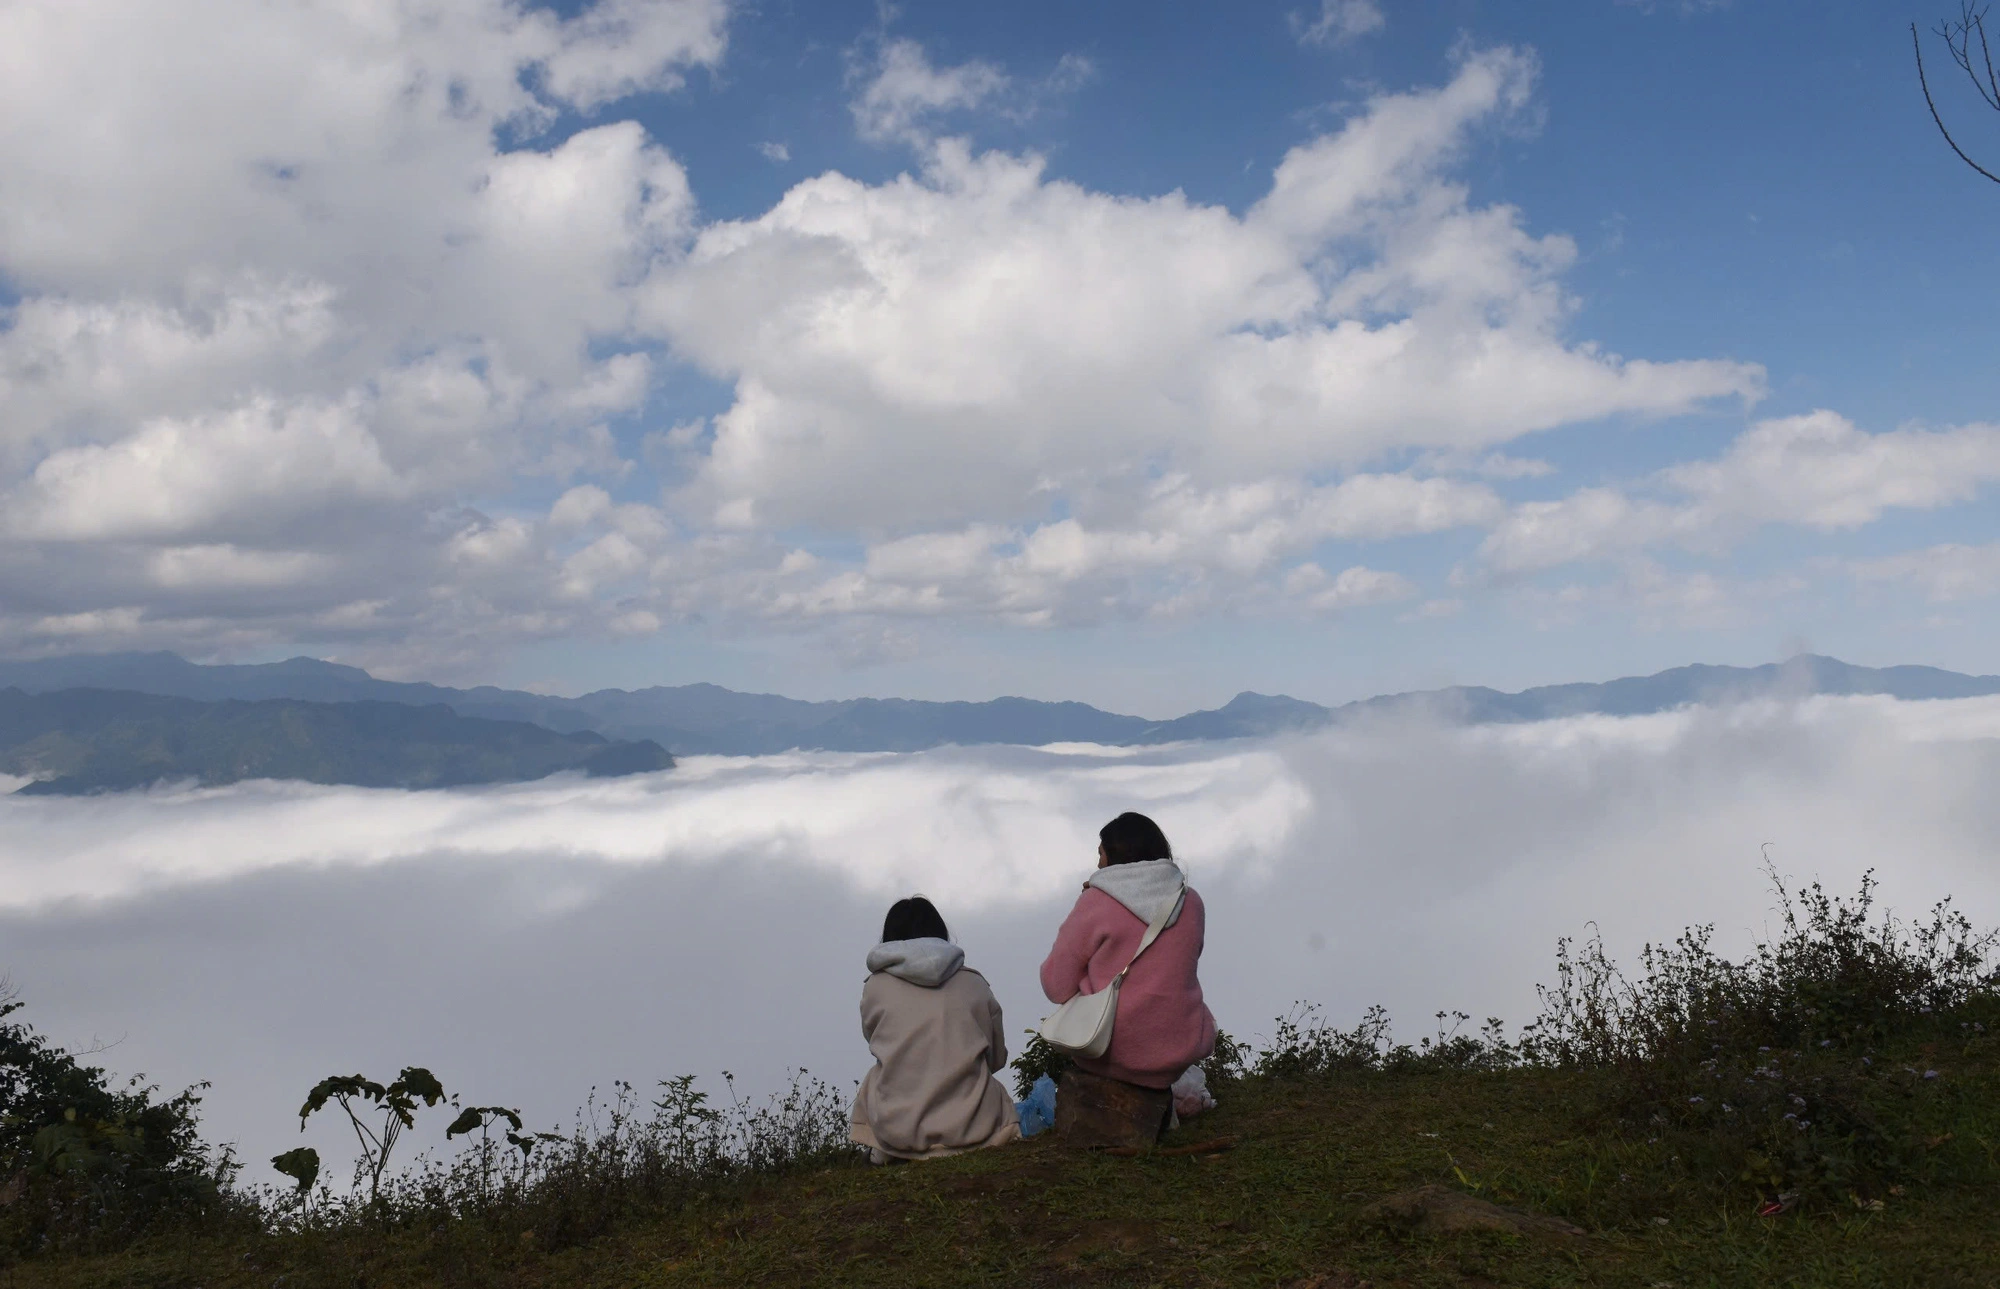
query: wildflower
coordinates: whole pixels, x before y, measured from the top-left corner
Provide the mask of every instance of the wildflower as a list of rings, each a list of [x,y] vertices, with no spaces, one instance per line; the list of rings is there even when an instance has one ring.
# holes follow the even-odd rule
[[[1927,1069],[1922,1077],[1926,1080],[1936,1080],[1939,1076],[1939,1071],[1932,1069]]]
[[[1699,1095],[1689,1097],[1689,1104],[1703,1104],[1704,1098]]]

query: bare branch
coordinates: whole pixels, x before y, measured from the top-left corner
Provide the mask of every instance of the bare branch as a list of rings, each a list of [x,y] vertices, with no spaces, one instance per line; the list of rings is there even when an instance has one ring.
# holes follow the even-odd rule
[[[1996,183],[2000,183],[2000,177],[1977,163],[1963,151],[1952,137],[1941,118],[1928,87],[1921,56],[1920,38],[1914,23],[1911,28],[1913,42],[1922,90],[1933,119],[1944,138],[1955,154],[1970,167],[1983,176]]]

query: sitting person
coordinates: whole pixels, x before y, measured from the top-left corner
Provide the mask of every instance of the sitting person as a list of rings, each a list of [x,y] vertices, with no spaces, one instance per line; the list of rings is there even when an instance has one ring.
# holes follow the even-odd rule
[[[885,920],[881,941],[867,956],[868,976],[861,999],[862,1032],[876,1061],[858,1089],[851,1117],[851,1139],[869,1148],[873,1163],[937,1157],[1020,1139],[1021,1130],[1013,1102],[995,1076],[1008,1062],[1001,1008],[982,974],[963,966],[964,952],[949,941],[946,925],[930,901],[918,895],[893,904]]]
[[[1203,900],[1186,883],[1163,831],[1149,817],[1128,811],[1101,829],[1097,869],[1060,929],[1039,975],[1048,1000],[1060,1005],[1079,993],[1098,993],[1130,965],[1118,995],[1109,1047],[1100,1058],[1076,1057],[1075,1065],[1086,1073],[1156,1090],[1167,1090],[1191,1067],[1212,1053],[1217,1025],[1204,1002],[1196,971],[1206,936]],[[1179,901],[1156,940],[1134,961],[1134,956],[1151,922]]]

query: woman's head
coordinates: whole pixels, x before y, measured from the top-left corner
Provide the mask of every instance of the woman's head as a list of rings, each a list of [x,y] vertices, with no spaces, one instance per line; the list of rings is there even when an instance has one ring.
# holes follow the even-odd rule
[[[928,898],[918,895],[897,901],[890,909],[885,919],[882,936],[883,943],[924,938],[949,939],[949,933],[941,916]]]
[[[1156,823],[1148,817],[1134,812],[1125,812],[1100,829],[1100,841],[1104,864],[1111,865],[1172,858],[1171,848],[1165,835]]]

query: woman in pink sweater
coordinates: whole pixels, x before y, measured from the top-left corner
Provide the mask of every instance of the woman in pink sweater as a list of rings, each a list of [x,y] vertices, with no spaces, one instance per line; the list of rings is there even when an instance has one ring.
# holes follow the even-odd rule
[[[1078,1067],[1090,1073],[1161,1090],[1214,1050],[1216,1024],[1204,1002],[1196,971],[1204,943],[1205,915],[1201,898],[1189,887],[1159,826],[1148,817],[1128,811],[1101,829],[1097,870],[1063,924],[1039,974],[1047,999],[1059,1005],[1077,994],[1102,991],[1128,963],[1133,963],[1120,989],[1110,1045],[1102,1058],[1077,1058]],[[1150,922],[1175,901],[1180,902],[1156,940],[1135,963],[1131,961]]]

